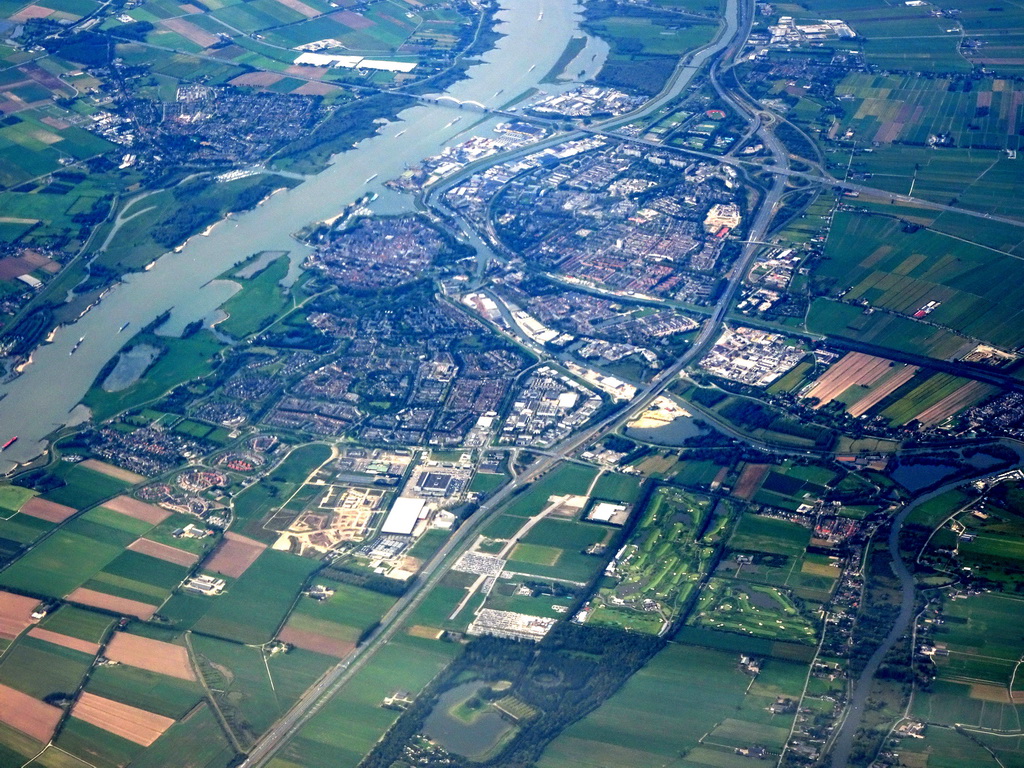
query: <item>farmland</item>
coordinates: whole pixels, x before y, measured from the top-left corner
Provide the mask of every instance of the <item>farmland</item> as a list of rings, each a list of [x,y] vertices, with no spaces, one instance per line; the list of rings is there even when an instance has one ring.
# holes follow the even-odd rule
[[[196,630],[231,640],[248,643],[261,643],[270,640],[292,607],[298,592],[316,565],[312,562],[287,553],[268,550],[240,577],[232,582],[224,595],[203,602],[208,606],[194,626]],[[252,604],[260,604],[261,610],[257,612],[251,610]]]
[[[629,680],[620,691],[591,714],[565,730],[547,747],[539,764],[540,768],[570,765],[591,768],[653,768],[684,757],[683,766],[745,766],[750,760],[735,755],[735,748],[760,744],[776,750],[788,735],[792,714],[771,714],[767,707],[779,697],[798,697],[803,684],[804,666],[771,659],[754,681],[739,666],[739,654],[672,643]],[[689,694],[696,689],[702,692],[699,696]]]
[[[1024,341],[1019,331],[1022,296],[1016,295],[1014,287],[1022,283],[1024,269],[1018,260],[927,229],[908,231],[899,219],[853,213],[840,213],[835,219],[823,262],[813,275],[822,285],[844,291],[844,301],[853,302],[862,300],[871,306],[907,316],[913,315],[931,301],[939,305],[927,315],[928,322],[941,324],[962,335],[983,340],[1000,347],[1012,348]],[[1005,276],[1008,282],[992,281],[993,269]]]

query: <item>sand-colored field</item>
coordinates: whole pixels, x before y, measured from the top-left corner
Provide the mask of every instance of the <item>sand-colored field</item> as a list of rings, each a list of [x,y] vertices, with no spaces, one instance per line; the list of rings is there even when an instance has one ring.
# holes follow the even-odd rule
[[[85,653],[90,655],[94,655],[98,654],[101,648],[99,644],[55,632],[39,627],[34,627],[27,633],[32,637],[67,648]]]
[[[285,78],[284,76],[276,73],[268,72],[249,72],[234,78],[229,82],[236,86],[243,86],[264,87],[272,85]]]
[[[328,17],[354,30],[361,30],[375,26],[375,22],[368,18],[358,13],[347,10],[341,10],[329,14]]]
[[[241,576],[268,546],[262,543],[234,533],[227,532],[223,541],[206,564],[203,570],[208,570],[234,578]]]
[[[187,567],[193,565],[199,558],[196,554],[144,538],[140,538],[128,545],[128,549],[146,555]]]
[[[0,721],[13,728],[45,744],[51,739],[63,712],[60,708],[49,705],[17,690],[0,684]]]
[[[109,509],[155,525],[161,522],[171,515],[170,512],[159,507],[125,496],[119,496],[101,505]]]
[[[407,630],[407,634],[414,637],[429,639],[436,640],[443,634],[444,630],[434,627],[422,625],[414,625]]]
[[[159,24],[204,48],[209,47],[219,41],[219,38],[215,35],[202,29],[196,25],[183,19],[176,18],[161,20]]]
[[[820,576],[836,579],[841,575],[841,569],[837,566],[829,564],[819,563],[808,561],[804,561],[801,567],[801,572],[811,575]]]
[[[83,691],[72,710],[71,716],[140,745],[148,747],[154,743],[175,721],[171,718],[156,714]]]
[[[850,352],[821,375],[804,396],[819,399],[814,408],[821,408],[840,395],[850,387],[856,385],[867,386],[875,382],[890,369],[891,361],[862,353]]]
[[[128,616],[134,616],[147,621],[156,612],[156,607],[142,602],[110,595],[82,587],[79,587],[67,596],[68,600],[74,602],[111,611]]]
[[[148,477],[127,470],[105,462],[94,459],[87,459],[79,463],[81,466],[114,478],[120,480],[133,484],[145,481]]]
[[[55,503],[38,497],[33,497],[20,508],[19,513],[54,523],[60,523],[79,511],[72,507]]]
[[[51,9],[36,5],[29,5],[16,13],[9,17],[9,20],[15,22],[23,22],[32,19],[46,18],[55,12]]]
[[[36,621],[30,616],[39,604],[38,599],[18,595],[0,590],[0,639],[12,640]]]
[[[764,478],[770,469],[769,465],[761,464],[747,464],[744,468],[737,480],[733,492],[734,496],[741,499],[748,500],[752,498],[759,488]]]
[[[301,65],[293,65],[288,67],[284,70],[286,74],[294,75],[306,79],[320,79],[326,75],[330,70],[326,67],[320,67]]]
[[[985,701],[997,702],[1005,704],[1010,704],[1010,697],[1007,687],[999,685],[980,683],[971,683],[969,697],[975,699]]]
[[[276,0],[282,5],[298,12],[308,18],[312,18],[321,15],[319,11],[304,3],[299,0]]]
[[[184,647],[152,639],[116,631],[107,646],[105,655],[109,658],[127,665],[184,680],[196,681],[196,677],[188,656],[188,652]]]
[[[919,414],[915,419],[925,426],[931,426],[940,423],[961,410],[974,404],[996,392],[996,387],[980,382],[974,381],[966,384]]]
[[[868,394],[848,407],[848,413],[854,417],[859,417],[865,413],[886,397],[911,379],[919,369],[915,366],[908,366],[893,374]]]
[[[345,658],[356,648],[355,643],[325,636],[317,633],[285,627],[278,636],[280,640],[300,648],[339,658]]]
[[[337,87],[326,83],[318,82],[307,82],[290,92],[296,95],[320,96],[328,95],[336,91],[341,90]]]

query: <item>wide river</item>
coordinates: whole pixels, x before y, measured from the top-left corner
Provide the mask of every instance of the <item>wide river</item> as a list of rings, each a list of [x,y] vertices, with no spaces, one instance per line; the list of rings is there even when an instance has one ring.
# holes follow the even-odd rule
[[[20,439],[0,456],[0,473],[36,456],[45,448],[44,436],[65,423],[106,362],[129,341],[133,333],[173,306],[169,332],[179,332],[187,323],[209,316],[236,288],[226,281],[211,281],[241,259],[263,250],[289,251],[300,261],[304,250],[290,235],[309,222],[332,217],[367,191],[381,191],[381,184],[424,158],[475,135],[486,135],[497,121],[490,119],[467,131],[481,117],[479,113],[427,105],[410,108],[372,137],[334,158],[334,164],[292,190],[276,194],[258,208],[220,223],[206,236],[193,237],[181,252],[164,255],[147,271],[128,276],[75,324],[58,329],[51,343],[38,348],[23,375],[0,387],[0,442],[16,434]],[[462,80],[446,91],[455,98],[500,107],[532,87],[554,90],[538,83],[554,65],[572,37],[581,37],[579,5],[565,0],[502,0],[498,30],[505,35]],[[585,79],[596,75],[607,54],[607,44],[589,37],[587,45],[566,71]],[[391,194],[381,194],[380,209],[395,210],[403,205]],[[84,341],[73,356],[68,353],[82,336]],[[125,322],[131,325],[123,334],[116,332]]]

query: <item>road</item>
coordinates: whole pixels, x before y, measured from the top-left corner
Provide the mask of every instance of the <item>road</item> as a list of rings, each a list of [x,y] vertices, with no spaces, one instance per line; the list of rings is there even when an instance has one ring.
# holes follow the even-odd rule
[[[353,657],[341,663],[324,675],[252,749],[240,768],[258,768],[266,764],[281,746],[329,701],[401,628],[406,620],[445,573],[451,556],[459,553],[472,541],[474,533],[518,490],[530,484],[578,449],[616,429],[621,423],[645,409],[678,375],[687,365],[696,360],[715,337],[727,313],[758,246],[748,242],[730,272],[727,283],[711,316],[703,326],[686,353],[643,388],[626,408],[612,414],[580,433],[562,442],[484,503],[447,541],[426,563],[408,592],[397,602]],[[750,230],[749,240],[763,240],[785,189],[785,177],[779,174],[762,200]],[[746,36],[746,24],[736,24],[731,38],[720,40],[712,46],[721,51],[741,41],[737,38]],[[788,159],[784,153],[773,158],[778,166],[788,168]],[[653,109],[675,94],[655,98]],[[494,157],[492,162],[505,162],[508,155]],[[682,87],[675,81],[669,85],[671,90]],[[759,124],[755,130],[763,132]]]

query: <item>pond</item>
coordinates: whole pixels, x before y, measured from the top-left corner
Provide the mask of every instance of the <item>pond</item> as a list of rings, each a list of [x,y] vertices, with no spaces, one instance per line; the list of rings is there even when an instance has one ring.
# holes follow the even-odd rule
[[[624,431],[625,436],[656,445],[671,446],[683,446],[687,439],[704,436],[713,433],[712,429],[704,422],[691,416],[680,416],[661,426],[647,428],[627,427]]]
[[[116,392],[124,390],[136,382],[155,361],[160,352],[158,347],[147,344],[139,344],[121,353],[113,369],[104,380],[102,384],[102,389],[107,392]]]
[[[475,697],[486,685],[479,680],[458,685],[442,694],[426,719],[421,731],[448,751],[472,759],[484,759],[500,742],[514,726],[485,703],[475,711],[466,706],[466,702]]]

